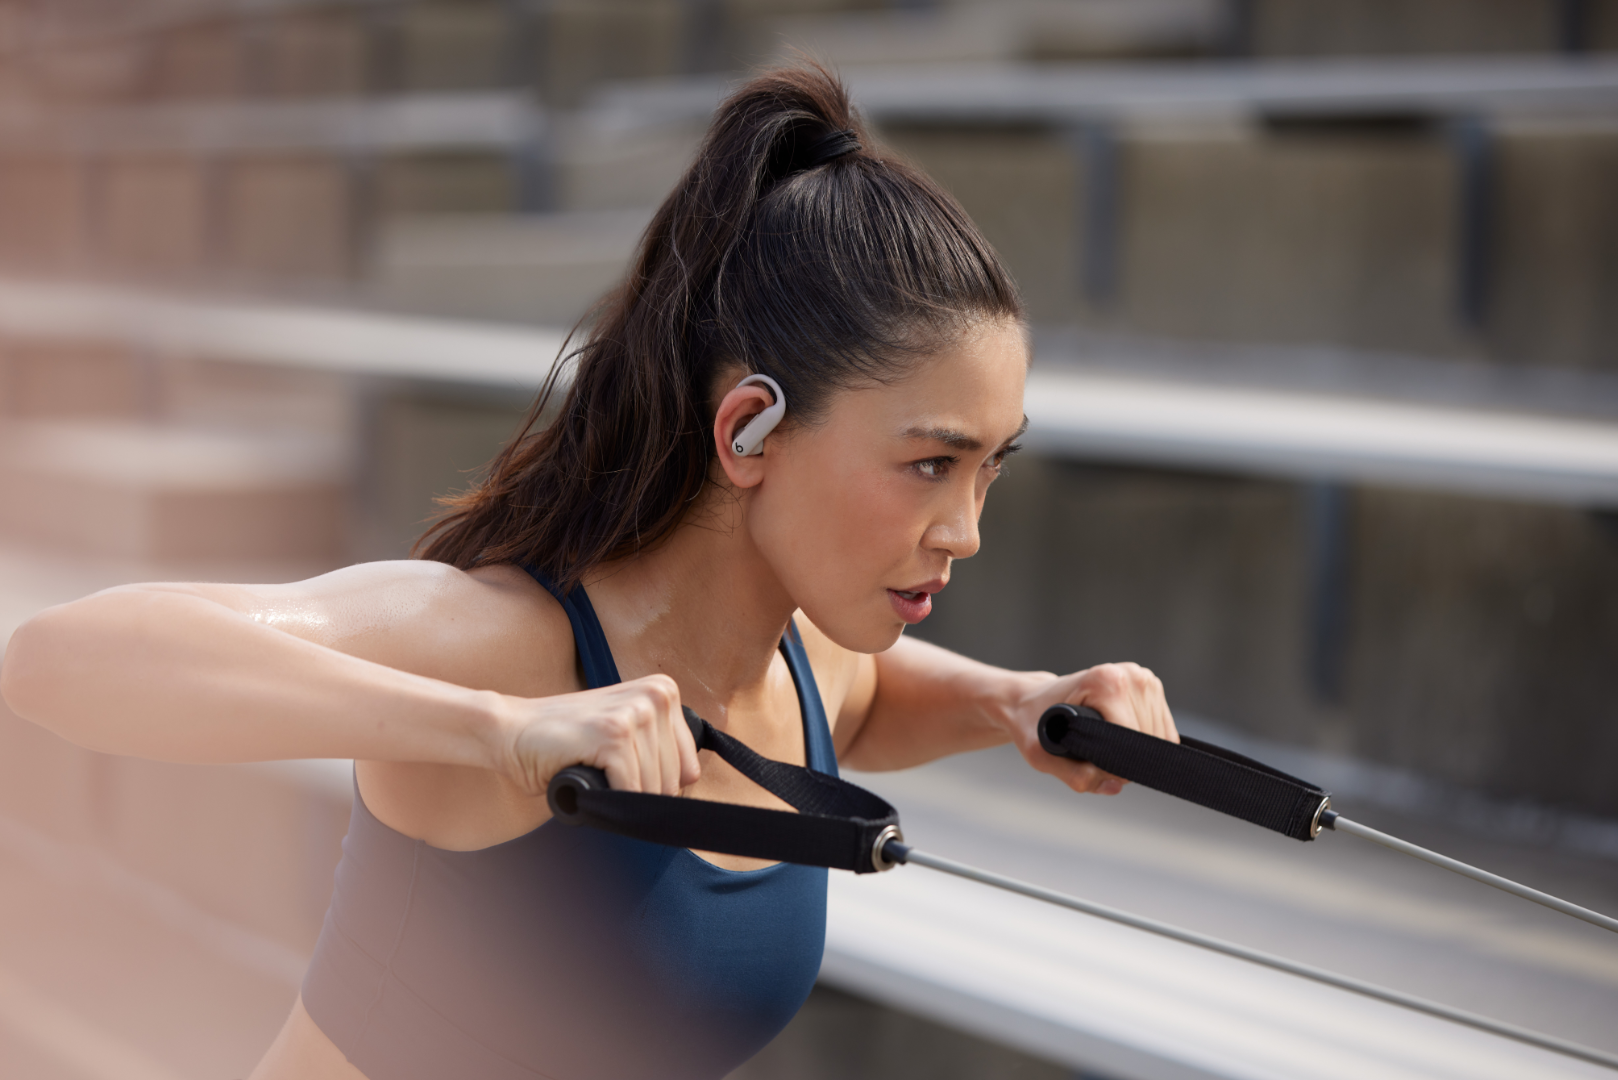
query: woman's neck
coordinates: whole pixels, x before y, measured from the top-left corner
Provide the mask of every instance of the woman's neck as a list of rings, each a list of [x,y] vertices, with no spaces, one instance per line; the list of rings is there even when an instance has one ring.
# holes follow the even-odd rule
[[[764,704],[770,687],[770,672],[780,638],[796,607],[774,572],[760,556],[744,528],[741,502],[709,485],[702,500],[668,539],[652,550],[600,567],[585,582],[625,677],[661,672],[673,677],[687,696],[702,698],[719,723],[728,712]]]

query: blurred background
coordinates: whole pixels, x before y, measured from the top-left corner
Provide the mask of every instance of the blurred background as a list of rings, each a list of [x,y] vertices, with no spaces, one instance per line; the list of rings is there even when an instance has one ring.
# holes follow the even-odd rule
[[[805,51],[839,68],[875,131],[955,193],[1006,257],[1027,295],[1036,337],[1029,446],[988,501],[982,554],[961,566],[920,635],[997,664],[1064,671],[1129,658],[1161,675],[1183,727],[1319,781],[1346,813],[1610,912],[1618,898],[1618,0],[0,0],[0,640],[36,610],[120,582],[155,579],[287,581],[362,560],[404,557],[440,495],[467,483],[513,428],[571,326],[619,275],[652,210],[683,170],[723,89],[748,69]],[[289,1009],[325,906],[352,790],[341,761],[208,769],[123,760],[78,750],[0,710],[0,1076],[161,1080],[246,1076]],[[934,880],[915,868],[876,880],[836,878],[823,984],[794,1025],[737,1078],[1452,1076],[1595,1075],[1545,1055],[1303,987]],[[866,781],[894,798],[917,845],[1617,1051],[1618,947],[1603,933],[1333,835],[1305,848],[1134,789],[1113,800],[1074,799],[998,751]]]

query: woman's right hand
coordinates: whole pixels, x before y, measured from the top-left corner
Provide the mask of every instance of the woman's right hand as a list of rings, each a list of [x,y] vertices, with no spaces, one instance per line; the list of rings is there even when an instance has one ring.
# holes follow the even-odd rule
[[[548,697],[506,699],[509,707],[503,730],[503,771],[529,795],[544,796],[552,776],[569,766],[583,764],[604,770],[612,789],[674,795],[698,780],[700,767],[694,741],[682,713],[678,687],[670,677],[656,674],[606,687]]]

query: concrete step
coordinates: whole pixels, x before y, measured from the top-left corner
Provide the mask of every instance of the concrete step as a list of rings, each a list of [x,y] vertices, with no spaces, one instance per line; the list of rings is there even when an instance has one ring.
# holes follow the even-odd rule
[[[257,5],[247,12],[225,4],[142,5],[138,12],[15,19],[35,48],[19,90],[78,99],[222,98],[527,85],[541,90],[550,103],[569,106],[602,80],[654,77],[743,66],[777,54],[783,37],[835,62],[1166,55],[1340,56],[1505,53],[1580,53],[1618,50],[1618,2],[1602,0],[1571,4],[1555,0],[1260,0],[1236,5],[1204,0],[1022,0],[1014,5],[971,2],[925,5],[891,18],[856,0],[750,0],[700,5],[666,0],[572,0],[536,6],[481,0],[381,5],[331,0],[327,3]],[[1009,8],[1010,16],[996,20],[983,13]]]
[[[1502,125],[1496,136],[1494,176],[1498,192],[1490,224],[1494,241],[1488,266],[1484,347],[1489,355],[1520,362],[1580,368],[1618,369],[1618,314],[1610,300],[1618,291],[1618,205],[1610,195],[1618,183],[1618,119],[1569,117],[1561,120],[1527,119]]]
[[[62,422],[13,422],[0,427],[0,534],[19,541],[103,555],[156,561],[195,558],[292,558],[339,564],[346,550],[347,469],[341,445],[314,436],[190,430],[128,423]]]
[[[1205,340],[1315,343],[1584,367],[1618,367],[1608,305],[1596,299],[1618,288],[1611,252],[1618,248],[1618,212],[1604,193],[1618,183],[1618,126],[1601,120],[1521,120],[1501,124],[1492,135],[1492,197],[1482,211],[1482,230],[1468,231],[1461,159],[1443,130],[1422,127],[1288,126],[1239,121],[1126,125],[1116,130],[1114,192],[1099,211],[1094,150],[1052,131],[887,129],[892,140],[960,198],[1023,283],[1034,319],[1122,332]]]
[[[524,166],[513,158],[532,154],[545,123],[542,111],[522,92],[400,94],[383,98],[261,99],[77,106],[67,111],[46,102],[19,102],[3,124],[12,208],[6,211],[5,257],[52,265],[95,264],[109,269],[173,276],[203,272],[316,280],[346,278],[356,271],[373,220],[396,213],[513,210],[521,204]]]
[[[0,716],[0,773],[5,780],[0,812],[16,833],[14,846],[60,849],[61,858],[106,859],[132,877],[125,885],[135,891],[140,881],[181,897],[214,920],[242,929],[269,944],[240,947],[259,957],[260,966],[289,976],[317,939],[347,823],[352,788],[347,764],[310,762],[228,766],[186,766],[105,755],[79,748],[5,711]]]
[[[18,419],[132,419],[151,414],[156,407],[159,390],[154,381],[156,368],[122,343],[90,340],[49,340],[11,338],[0,344],[0,415]]]
[[[520,92],[404,94],[384,99],[208,102],[81,109],[66,119],[46,109],[20,107],[0,138],[13,151],[0,166],[10,197],[0,211],[0,258],[26,267],[86,267],[159,279],[294,282],[331,289],[364,271],[395,218],[426,215],[502,215],[544,207],[573,210],[640,209],[658,204],[686,168],[703,131],[701,118],[627,131],[613,124],[550,116]],[[61,145],[62,132],[107,152],[92,159]]]
[[[0,259],[11,265],[32,267],[35,272],[57,270],[78,265],[90,256],[95,242],[83,209],[90,196],[90,177],[78,163],[60,156],[8,163],[3,174],[10,197],[0,201],[0,226],[5,240],[0,246]]]
[[[1618,50],[1618,3],[1608,0],[1572,5],[1553,0],[1259,0],[1238,5],[1187,0],[1070,0],[1064,4],[1032,0],[998,4],[958,2],[889,13],[863,11],[803,15],[774,22],[769,29],[780,38],[839,64],[998,59],[1055,59],[1214,55],[1272,57],[1473,54],[1587,53]]]
[[[633,210],[656,207],[664,200],[692,162],[707,125],[701,117],[679,116],[648,127],[634,123],[632,118],[612,116],[609,112],[559,124],[554,167],[555,208],[562,211]]]
[[[265,942],[213,917],[175,892],[157,886],[97,852],[63,845],[0,815],[0,1075],[19,1080],[212,1080],[246,1077],[286,1017],[296,995],[302,956],[271,946],[285,956],[264,963]]]
[[[1064,671],[1129,658],[1161,676],[1175,708],[1227,719],[1251,733],[1364,758],[1500,797],[1608,816],[1618,815],[1611,763],[1618,758],[1618,730],[1610,721],[1618,671],[1612,663],[1618,548],[1609,516],[1578,509],[1365,486],[1343,488],[1226,476],[1035,459],[1018,462],[998,484],[982,518],[983,550],[961,565],[920,634],[942,645],[1004,666]]]
[[[566,326],[573,324],[622,279],[639,238],[652,216],[650,207],[625,210],[591,211],[513,217],[481,215],[419,217],[399,220],[386,228],[379,239],[371,284],[387,303],[433,314]]]
[[[22,88],[44,96],[107,100],[317,96],[321,94],[473,89],[517,85],[541,91],[550,101],[567,104],[602,79],[666,76],[734,64],[737,44],[755,37],[747,31],[784,12],[855,7],[858,0],[694,4],[673,0],[564,0],[542,4],[515,4],[492,0],[369,3],[364,0],[318,0],[314,3],[268,3],[245,10],[228,3],[150,4],[131,12],[59,13],[14,18],[13,25],[35,45]]]
[[[1256,0],[1248,4],[1236,45],[1258,56],[1319,56],[1464,53],[1594,52],[1618,50],[1618,5],[1609,0],[1571,4],[1548,0],[1277,0]]]
[[[329,545],[299,543],[281,552],[307,575],[322,572],[344,559],[404,557],[437,509],[434,498],[464,487],[512,435],[563,341],[560,331],[352,310],[236,302],[198,306],[172,297],[111,293],[92,287],[67,294],[35,288],[5,295],[6,336],[0,342],[0,416],[21,421],[21,431],[70,420],[69,433],[90,419],[116,421],[126,436],[156,426],[209,433],[223,428],[272,457],[291,446],[297,462],[319,447],[339,465],[339,480],[356,471],[367,479],[361,489],[345,485],[305,523],[335,520],[347,532],[335,557]],[[226,566],[269,554],[263,541],[232,548],[240,529],[199,547],[153,549],[142,540],[100,542],[99,551],[210,566],[192,571],[216,579]],[[603,261],[584,292],[565,274],[550,276],[580,312],[622,269]],[[557,302],[529,277],[535,296],[500,293],[484,278],[507,319],[533,316],[536,301]],[[205,438],[169,446],[170,467],[188,454],[213,454]],[[453,281],[454,273],[429,265],[422,276],[434,288]],[[441,308],[476,303],[477,297],[455,292],[433,301]],[[39,538],[40,524],[30,520],[21,534]],[[359,462],[350,463],[344,448],[358,450]],[[512,245],[514,259],[528,256],[520,244]],[[619,239],[618,259],[633,240]],[[49,460],[31,449],[29,461]]]
[[[808,14],[775,21],[767,27],[775,61],[789,61],[799,49],[834,65],[851,65],[995,61],[1102,59],[1205,55],[1219,52],[1229,38],[1229,5],[1212,0],[1016,0],[994,3],[968,2],[874,11]]]
[[[10,327],[0,346],[0,421],[78,421],[162,422],[189,428],[277,433],[288,438],[301,434],[336,445],[350,440],[355,424],[354,391],[342,374],[284,365],[269,366],[220,357],[217,346],[186,349],[152,348],[90,318],[69,326]],[[46,313],[34,303],[30,308],[36,318]]]

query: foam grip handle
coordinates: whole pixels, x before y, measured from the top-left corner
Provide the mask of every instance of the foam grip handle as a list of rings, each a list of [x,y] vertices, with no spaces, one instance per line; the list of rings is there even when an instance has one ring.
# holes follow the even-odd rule
[[[1077,758],[1062,742],[1067,733],[1069,724],[1072,719],[1080,716],[1097,721],[1104,721],[1104,717],[1097,711],[1084,705],[1058,704],[1047,709],[1040,719],[1038,725],[1038,734],[1042,748],[1051,755],[1066,758]]]
[[[585,790],[611,790],[604,770],[581,764],[563,769],[553,776],[547,788],[547,800],[553,816],[572,826],[584,821],[579,806],[578,793]],[[682,711],[698,750],[702,749],[707,724],[692,709],[683,706]]]

